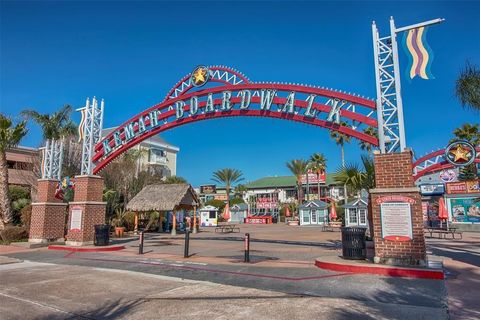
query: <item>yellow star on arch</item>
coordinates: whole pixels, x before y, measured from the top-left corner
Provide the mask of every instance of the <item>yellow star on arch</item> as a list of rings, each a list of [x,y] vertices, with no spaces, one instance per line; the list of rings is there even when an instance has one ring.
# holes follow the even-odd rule
[[[462,145],[458,145],[456,149],[454,150],[452,150],[449,152],[455,156],[454,162],[456,162],[461,159],[467,161],[469,160],[468,153],[469,155],[469,150],[462,147]]]
[[[194,75],[194,80],[195,84],[203,83],[207,80],[205,78],[206,72],[206,70],[202,68],[199,68],[194,72],[193,77]]]

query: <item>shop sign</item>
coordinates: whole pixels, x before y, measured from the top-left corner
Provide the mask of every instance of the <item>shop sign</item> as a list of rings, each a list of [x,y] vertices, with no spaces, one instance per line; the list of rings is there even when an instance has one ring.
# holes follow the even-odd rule
[[[421,185],[420,187],[420,191],[422,195],[440,195],[445,193],[445,189],[443,184],[437,184],[435,185]]]
[[[256,201],[256,209],[273,209],[277,208],[278,204],[277,199],[265,198],[257,198]]]
[[[444,182],[452,182],[456,179],[457,175],[455,171],[451,169],[450,169],[442,171],[439,175],[439,178]]]
[[[469,198],[457,198],[449,199],[450,203],[452,221],[455,222],[476,223],[480,223],[480,198],[471,197]]]
[[[212,194],[216,193],[216,185],[203,185],[201,186],[200,187],[200,193],[203,194]]]
[[[449,144],[445,150],[445,158],[448,162],[457,167],[461,167],[466,166],[470,164],[475,160],[476,156],[476,151],[474,146],[470,143],[466,141],[461,140],[455,141]]]
[[[324,184],[326,181],[326,176],[324,172],[317,175],[317,173],[311,172],[309,172],[308,175],[308,183],[311,184],[316,184],[320,183]],[[302,175],[301,180],[303,185],[306,185],[307,183],[307,175]]]
[[[446,193],[449,194],[463,194],[480,193],[480,181],[478,180],[471,180],[469,181],[464,181],[460,182],[448,183],[446,185]]]
[[[226,201],[227,201],[227,195],[225,194],[215,194],[214,197],[215,200]]]
[[[83,212],[82,207],[78,206],[74,206],[71,211],[70,226],[70,230],[75,230],[80,231],[82,228],[82,218]]]
[[[376,201],[377,204],[381,204],[387,202],[406,202],[410,204],[414,204],[416,201],[412,198],[404,196],[394,195],[390,196],[385,196],[377,198]]]
[[[380,204],[382,232],[382,238],[386,240],[395,241],[410,241],[413,237],[412,229],[411,206],[411,202],[384,202]]]

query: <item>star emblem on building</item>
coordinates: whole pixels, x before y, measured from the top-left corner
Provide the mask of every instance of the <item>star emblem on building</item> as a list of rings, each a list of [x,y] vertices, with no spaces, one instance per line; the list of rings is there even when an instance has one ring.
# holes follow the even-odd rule
[[[471,144],[466,141],[455,141],[446,148],[445,157],[447,161],[456,166],[463,166],[468,165],[473,162],[476,155],[475,149],[472,144]]]
[[[203,85],[208,82],[209,78],[209,71],[207,67],[203,66],[199,66],[193,70],[191,77],[192,85],[198,87]]]

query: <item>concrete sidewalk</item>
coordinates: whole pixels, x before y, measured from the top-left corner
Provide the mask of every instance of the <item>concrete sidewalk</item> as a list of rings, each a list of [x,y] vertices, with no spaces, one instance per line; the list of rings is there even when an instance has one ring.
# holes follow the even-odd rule
[[[332,298],[287,294],[279,292],[182,279],[120,270],[112,270],[87,267],[60,265],[31,262],[30,261],[0,266],[0,276],[2,280],[2,286],[0,290],[0,311],[3,319],[201,319],[247,319],[253,316],[258,320],[269,319],[447,319],[447,311],[443,308],[436,308],[349,299]]]

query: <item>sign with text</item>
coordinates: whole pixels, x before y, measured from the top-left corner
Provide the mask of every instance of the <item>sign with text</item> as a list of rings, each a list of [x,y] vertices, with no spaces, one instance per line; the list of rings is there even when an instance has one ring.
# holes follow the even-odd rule
[[[72,208],[71,213],[70,226],[70,230],[79,230],[79,232],[82,228],[82,218],[83,212],[82,207],[79,207],[77,206]]]
[[[256,208],[259,209],[273,209],[277,207],[278,205],[277,199],[275,198],[257,198],[256,201]]]
[[[443,184],[436,184],[434,185],[421,185],[420,187],[420,191],[422,195],[440,195],[445,193],[445,189]]]
[[[200,193],[203,194],[212,194],[216,193],[216,185],[203,185],[201,186],[200,187]]]
[[[382,238],[386,240],[397,241],[408,241],[413,239],[412,230],[411,205],[407,202],[385,202],[380,204],[382,231]]]
[[[325,183],[326,181],[326,176],[324,172],[319,174],[311,172],[309,172],[308,175],[308,183],[310,184]],[[305,185],[307,184],[307,175],[302,175],[302,184]]]
[[[456,182],[448,183],[446,185],[446,193],[449,194],[465,194],[476,193],[480,193],[480,181],[478,180],[471,180],[469,181]]]

